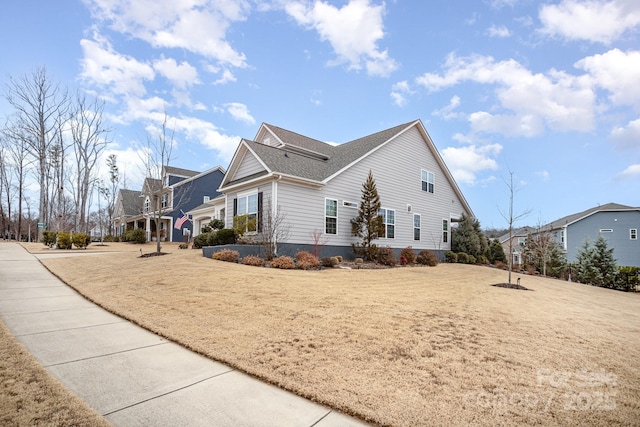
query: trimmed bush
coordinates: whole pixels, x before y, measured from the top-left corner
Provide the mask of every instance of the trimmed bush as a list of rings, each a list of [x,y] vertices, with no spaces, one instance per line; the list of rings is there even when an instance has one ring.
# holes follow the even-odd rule
[[[476,264],[476,257],[472,255],[468,255],[468,258],[467,263],[470,264]]]
[[[488,258],[484,255],[481,255],[477,257],[477,263],[483,265],[489,264],[489,262]]]
[[[187,249],[189,248],[189,244],[185,242],[184,243],[180,243],[178,247],[180,249]]]
[[[270,263],[270,264],[272,268],[287,269],[294,269],[295,267],[295,263],[293,259],[293,258],[286,256],[282,256],[272,259]]]
[[[124,242],[129,242],[133,243],[142,244],[146,243],[146,235],[145,230],[141,229],[130,229],[123,234],[122,238]]]
[[[377,259],[378,263],[389,266],[394,266],[397,264],[397,260],[395,256],[393,249],[389,247],[382,247],[378,248],[378,252]]]
[[[113,242],[114,240],[114,236],[110,234],[108,234],[103,237],[103,242]]]
[[[295,258],[297,262],[296,264],[297,268],[301,269],[306,270],[318,267],[320,263],[319,259],[314,255],[307,251],[300,251],[296,253]]]
[[[216,232],[211,233],[213,237],[213,242],[210,241],[209,243],[214,245],[218,245],[235,244],[237,239],[237,232],[233,229],[221,229]]]
[[[342,263],[343,261],[343,257],[341,256],[337,256],[334,258],[337,258],[338,262],[338,263]]]
[[[72,237],[72,242],[75,247],[80,248],[86,248],[91,242],[90,236],[84,233],[75,233]]]
[[[265,261],[262,257],[251,255],[250,255],[243,257],[241,262],[245,265],[256,266],[260,267],[264,266]]]
[[[466,264],[469,263],[469,255],[463,252],[461,252],[457,254],[457,262],[460,263]]]
[[[438,258],[435,253],[429,250],[423,250],[417,255],[416,260],[416,262],[422,265],[431,266],[437,266],[438,264]]]
[[[321,261],[321,265],[324,267],[330,268],[335,267],[339,264],[338,258],[336,257],[325,257],[320,260]]]
[[[239,258],[239,252],[234,250],[227,249],[223,249],[214,253],[212,256],[213,259],[228,262],[232,262],[237,263]]]
[[[409,246],[401,250],[400,254],[401,258],[401,264],[402,262],[402,256],[403,258],[404,256],[406,263],[401,265],[410,264],[414,264],[416,261],[416,255],[412,247],[410,246]]]
[[[58,249],[71,249],[72,245],[71,234],[68,232],[59,231],[57,235],[57,245]]]
[[[195,249],[200,249],[205,246],[209,246],[209,242],[210,236],[213,233],[202,233],[194,237],[192,247]]]
[[[48,247],[52,247],[56,244],[57,232],[52,231],[48,231],[44,230],[42,234],[42,243]]]
[[[445,260],[450,263],[456,263],[458,262],[457,255],[456,253],[451,251],[447,251],[445,254]]]

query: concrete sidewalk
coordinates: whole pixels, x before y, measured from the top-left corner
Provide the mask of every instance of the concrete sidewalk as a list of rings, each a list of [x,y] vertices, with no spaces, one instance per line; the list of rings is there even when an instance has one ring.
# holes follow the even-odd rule
[[[46,270],[35,257],[16,243],[0,243],[0,317],[16,337],[51,374],[116,426],[293,426],[300,427],[365,426],[362,422],[255,379],[231,368],[198,355],[106,311],[85,299]]]

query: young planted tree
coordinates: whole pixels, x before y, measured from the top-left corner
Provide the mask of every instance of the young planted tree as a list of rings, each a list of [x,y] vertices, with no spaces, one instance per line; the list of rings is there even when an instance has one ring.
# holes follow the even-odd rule
[[[261,230],[263,245],[265,253],[265,258],[269,260],[273,259],[277,254],[277,244],[284,242],[289,238],[290,224],[286,222],[286,216],[279,206],[273,207],[270,196],[265,199],[265,205],[262,211],[262,219],[261,217],[262,225]]]
[[[536,267],[537,271],[544,276],[547,276],[547,267],[552,261],[552,256],[557,258],[557,248],[558,244],[555,239],[554,234],[549,230],[544,230],[542,226],[539,225],[535,231],[527,236],[524,247],[523,255],[527,263],[532,264]]]
[[[617,269],[616,261],[613,256],[614,248],[609,248],[606,239],[600,235],[592,246],[588,240],[585,241],[582,247],[578,252],[577,261],[575,268],[576,278],[578,282],[599,286],[614,286]]]
[[[370,170],[368,177],[363,184],[361,192],[361,201],[358,216],[351,220],[352,230],[352,235],[361,238],[361,242],[352,244],[354,253],[361,255],[368,260],[376,259],[377,253],[377,246],[372,242],[384,234],[384,226],[383,219],[380,213],[381,204],[374,178]]]
[[[108,233],[113,235],[113,217],[115,209],[115,204],[118,191],[119,177],[120,179],[119,169],[117,163],[117,157],[114,153],[108,156],[106,163],[109,169],[109,177],[110,187],[108,187],[108,192],[109,196],[107,200]]]
[[[505,181],[509,194],[509,209],[507,214],[500,212],[503,217],[508,223],[509,236],[508,245],[509,254],[507,255],[508,265],[508,283],[511,284],[512,280],[513,256],[513,233],[514,225],[517,221],[530,213],[530,209],[519,214],[514,214],[514,196],[516,189],[513,182],[514,171],[509,170],[509,182]]]

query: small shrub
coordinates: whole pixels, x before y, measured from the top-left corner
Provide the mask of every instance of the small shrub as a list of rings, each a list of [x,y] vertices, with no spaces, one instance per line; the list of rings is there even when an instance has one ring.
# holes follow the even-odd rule
[[[401,250],[400,254],[401,258],[401,264],[403,265],[410,264],[414,264],[416,261],[416,255],[412,247],[410,246],[409,246]],[[406,261],[405,264],[402,264],[402,258],[404,257]]]
[[[192,247],[195,249],[200,249],[205,246],[209,246],[208,241],[209,243],[210,234],[212,233],[201,233],[194,237]]]
[[[52,231],[48,231],[44,230],[42,234],[42,243],[47,246],[49,247],[53,247],[56,243],[57,236],[57,232]]]
[[[86,248],[91,242],[90,236],[84,233],[75,233],[72,237],[72,244],[78,248]]]
[[[461,252],[457,254],[457,262],[460,263],[466,264],[469,263],[469,255],[463,252]]]
[[[293,258],[286,256],[282,256],[272,259],[270,263],[270,264],[272,268],[287,269],[294,269],[295,267],[295,263],[293,259]]]
[[[472,255],[468,255],[467,264],[476,264],[476,257]]]
[[[129,242],[133,243],[142,244],[146,243],[146,235],[145,230],[141,229],[131,229],[126,231],[123,235],[123,242]]]
[[[300,251],[296,253],[295,258],[297,261],[297,267],[301,269],[306,270],[318,267],[320,263],[319,259],[314,255],[307,251]]]
[[[489,263],[489,262],[488,258],[484,255],[479,255],[477,258],[477,263],[483,265],[485,265]]]
[[[508,265],[501,261],[497,261],[495,264],[496,268],[498,268],[502,270],[506,270],[508,269]]]
[[[233,229],[221,229],[216,232],[210,234],[214,235],[213,240],[213,245],[221,245],[232,244],[236,243],[237,237],[237,232]]]
[[[337,258],[338,262],[338,263],[342,263],[343,261],[343,257],[341,256],[337,256],[334,258]]]
[[[320,260],[321,261],[321,265],[324,267],[330,268],[335,267],[339,264],[338,258],[336,257],[325,257]]]
[[[398,263],[394,252],[392,248],[388,247],[382,247],[378,248],[378,252],[377,259],[378,263],[389,266],[394,266]]]
[[[458,262],[457,255],[456,253],[451,251],[447,251],[445,254],[445,260],[450,263],[456,263]]]
[[[239,258],[239,252],[234,250],[227,249],[223,249],[214,253],[212,256],[213,259],[228,262],[232,262],[237,263]]]
[[[408,262],[406,257],[405,256],[401,256],[400,259],[400,264],[403,266],[407,265]]]
[[[188,249],[189,245],[188,243],[180,243],[178,247],[180,249]]]
[[[64,232],[60,231],[62,232],[58,232],[57,241],[57,245],[58,249],[71,249],[72,247],[71,234],[68,232]]]
[[[363,258],[356,258],[354,262],[356,263],[354,264],[363,264],[364,260],[363,262]]]
[[[113,242],[114,240],[114,236],[110,234],[108,234],[103,237],[103,242]]]
[[[242,260],[242,264],[247,265],[260,267],[264,266],[264,259],[258,256],[250,255],[243,257]]]
[[[417,255],[416,260],[416,262],[422,265],[431,266],[437,266],[438,264],[438,258],[436,254],[429,250],[423,250]]]

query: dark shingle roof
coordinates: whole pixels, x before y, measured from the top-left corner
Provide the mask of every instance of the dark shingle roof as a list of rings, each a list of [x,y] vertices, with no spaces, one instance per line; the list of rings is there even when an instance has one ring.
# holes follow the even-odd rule
[[[342,144],[335,146],[312,139],[271,125],[264,124],[276,134],[285,145],[280,147],[269,146],[253,141],[244,140],[250,149],[259,157],[272,172],[318,181],[323,181],[373,150],[415,122],[410,122]],[[324,157],[288,149],[286,145],[298,146],[317,153],[322,153]]]
[[[134,216],[139,214],[141,209],[141,200],[140,198],[141,192],[137,190],[119,189],[122,202],[125,217],[126,216]]]
[[[201,172],[185,169],[169,166],[165,166],[164,169],[165,173],[168,174],[181,177],[186,177],[186,178],[194,176],[199,174]]]
[[[551,229],[555,229],[560,228],[579,219],[592,214],[599,211],[610,211],[627,210],[640,209],[629,206],[613,203],[609,203],[607,204],[588,209],[584,211],[570,215],[564,217],[552,222],[548,225]]]

